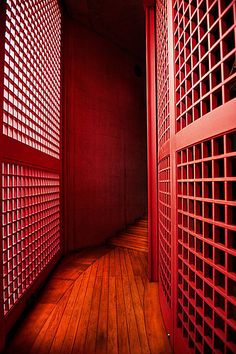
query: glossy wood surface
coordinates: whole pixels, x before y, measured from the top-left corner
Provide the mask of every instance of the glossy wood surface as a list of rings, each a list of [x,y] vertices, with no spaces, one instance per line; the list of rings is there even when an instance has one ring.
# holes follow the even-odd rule
[[[63,260],[54,272],[33,307],[22,321],[9,343],[6,353],[11,354],[15,353],[22,354],[30,353],[34,354],[78,353],[88,354],[97,353],[107,354],[115,353],[130,354],[143,353],[166,354],[170,353],[170,349],[167,336],[163,325],[158,298],[158,283],[148,283],[147,272],[147,253],[129,249],[108,246],[76,253]]]

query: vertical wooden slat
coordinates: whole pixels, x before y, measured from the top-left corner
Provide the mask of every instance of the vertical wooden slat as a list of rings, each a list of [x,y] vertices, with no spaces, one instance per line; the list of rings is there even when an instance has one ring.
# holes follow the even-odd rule
[[[3,93],[4,71],[4,56],[5,52],[4,48],[5,38],[6,14],[6,0],[1,1],[0,10],[0,197],[0,202],[2,199],[2,162],[3,158],[2,133],[3,107]],[[1,327],[0,334],[0,351],[3,349],[5,341],[5,328],[4,319],[3,296],[3,254],[2,231],[2,215],[0,215],[0,329]],[[1,213],[3,208],[0,207]]]
[[[177,293],[177,274],[176,270],[177,254],[176,256],[177,248],[177,236],[176,217],[177,219],[176,202],[177,198],[176,193],[176,158],[175,143],[176,125],[175,121],[176,117],[176,111],[175,104],[176,100],[175,89],[175,83],[174,79],[175,75],[174,58],[174,49],[173,26],[173,13],[172,0],[167,0],[167,9],[168,37],[168,49],[169,71],[169,81],[170,123],[170,188],[171,196],[170,194],[171,206],[171,250],[171,289],[172,293],[171,316],[172,320],[169,322],[170,326],[167,330],[168,330],[170,337],[170,341],[173,347],[174,341],[174,328],[176,328],[176,319]]]

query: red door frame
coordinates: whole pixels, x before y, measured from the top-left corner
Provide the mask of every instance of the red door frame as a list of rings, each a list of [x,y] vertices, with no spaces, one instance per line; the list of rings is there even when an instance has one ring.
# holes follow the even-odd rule
[[[171,78],[175,78],[174,57],[173,25],[173,21],[170,21],[173,15],[172,13],[173,11],[171,4],[171,0],[167,0],[167,12],[168,34],[168,49],[169,71],[169,98],[170,120],[170,141],[169,145],[170,151],[170,190],[171,196],[170,200],[171,206],[171,240],[171,275],[172,297],[171,318],[166,318],[165,320],[168,325],[168,330],[170,337],[170,342],[173,347],[174,345],[175,335],[175,331],[177,324],[175,323],[177,316],[176,317],[177,299],[177,271],[176,273],[177,265],[177,228],[176,224],[177,216],[177,211],[175,206],[177,205],[176,177],[176,157],[175,134],[176,133],[175,129],[176,125],[175,120],[175,111],[176,113],[175,105],[176,101],[175,90],[175,81]]]
[[[146,76],[147,98],[147,145],[148,177],[148,243],[149,247],[148,254],[148,263],[149,277],[150,281],[158,281],[158,247],[157,224],[157,209],[158,211],[157,202],[157,128],[156,105],[156,67],[155,44],[155,12],[154,1],[145,1],[146,33]]]

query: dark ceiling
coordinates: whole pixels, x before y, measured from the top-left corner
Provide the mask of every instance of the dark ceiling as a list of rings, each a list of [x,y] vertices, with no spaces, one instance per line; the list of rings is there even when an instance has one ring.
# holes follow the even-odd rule
[[[105,37],[111,40],[143,61],[145,58],[145,15],[143,3],[143,0],[64,0],[64,5],[69,15],[71,16],[81,23]]]

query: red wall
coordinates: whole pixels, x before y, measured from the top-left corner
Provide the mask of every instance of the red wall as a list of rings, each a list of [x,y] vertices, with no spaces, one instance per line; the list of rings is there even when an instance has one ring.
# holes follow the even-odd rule
[[[64,46],[65,134],[65,217],[66,250],[72,250],[101,243],[107,238],[146,212],[147,207],[146,172],[146,125],[145,102],[145,74],[140,78],[135,76],[134,69],[137,60],[109,41],[69,19],[65,19]]]

